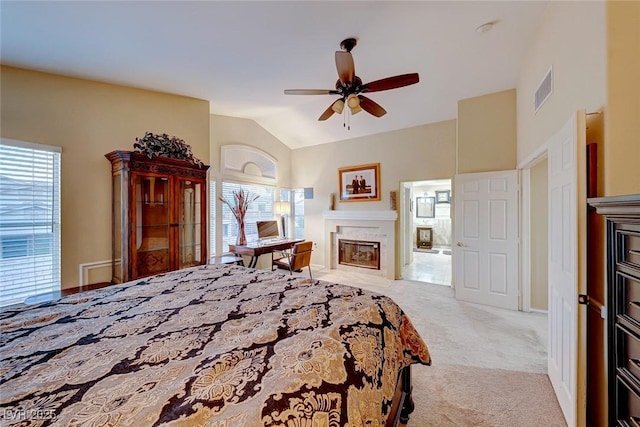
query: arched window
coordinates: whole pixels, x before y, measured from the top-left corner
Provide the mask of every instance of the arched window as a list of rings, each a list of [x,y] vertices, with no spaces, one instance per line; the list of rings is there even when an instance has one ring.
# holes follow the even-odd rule
[[[243,145],[226,145],[221,147],[221,172],[223,176],[238,178],[239,180],[275,186],[277,183],[277,160],[273,157],[265,152],[254,147]]]

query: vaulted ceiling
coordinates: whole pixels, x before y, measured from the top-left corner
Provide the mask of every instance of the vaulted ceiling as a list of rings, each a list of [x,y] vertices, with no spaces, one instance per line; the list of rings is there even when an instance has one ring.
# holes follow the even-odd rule
[[[1,1],[1,62],[7,65],[210,100],[210,113],[252,119],[291,148],[320,144],[456,118],[457,101],[515,87],[525,51],[546,6],[544,1],[354,1],[111,1],[105,2],[83,1]],[[336,115],[323,122],[316,119],[338,97],[334,95],[298,96],[284,95],[283,89],[334,89],[337,76],[334,54],[343,39],[354,36],[359,42],[352,52],[356,74],[365,82],[405,73],[419,72],[420,82],[415,85],[366,95],[388,111],[381,119],[362,112],[354,116]],[[475,29],[486,22],[495,22],[491,31],[481,33]],[[349,121],[350,131],[342,125]]]

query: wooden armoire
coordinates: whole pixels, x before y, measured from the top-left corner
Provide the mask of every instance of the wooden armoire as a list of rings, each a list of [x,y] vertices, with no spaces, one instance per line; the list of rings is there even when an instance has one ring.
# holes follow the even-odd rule
[[[206,177],[209,166],[192,164],[186,161],[163,157],[148,158],[145,154],[129,151],[114,151],[105,155],[112,165],[112,283],[120,283],[156,274],[207,263],[207,204]]]
[[[635,195],[606,197],[589,199],[589,205],[595,208],[599,215],[603,215],[606,220],[606,290],[607,322],[607,370],[608,426],[640,426],[640,194]]]

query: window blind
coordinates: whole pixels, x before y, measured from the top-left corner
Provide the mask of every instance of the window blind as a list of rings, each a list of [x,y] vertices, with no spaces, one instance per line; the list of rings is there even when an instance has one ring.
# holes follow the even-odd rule
[[[209,197],[209,257],[211,258],[216,256],[216,202],[216,181],[212,179],[209,183],[209,190],[210,188]]]
[[[232,202],[234,198],[233,192],[242,189],[247,192],[261,196],[251,204],[245,217],[245,232],[248,242],[257,241],[258,237],[256,222],[263,220],[274,220],[274,208],[273,204],[275,191],[274,187],[254,184],[243,184],[225,181],[222,185],[222,197]],[[223,226],[222,233],[222,249],[225,253],[229,251],[229,244],[235,244],[238,230],[235,218],[226,204],[222,204],[222,222]]]
[[[303,189],[297,189],[293,191],[292,215],[294,222],[294,238],[299,239],[303,239],[305,235],[304,230],[304,202],[305,202]]]
[[[3,139],[0,145],[0,307],[21,302],[31,296],[60,290],[61,285],[60,248],[60,148]]]

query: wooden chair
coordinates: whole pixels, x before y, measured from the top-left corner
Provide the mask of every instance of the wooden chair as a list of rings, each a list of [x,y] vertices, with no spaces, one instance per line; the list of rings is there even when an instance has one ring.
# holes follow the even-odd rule
[[[313,245],[313,241],[303,241],[305,242],[296,243],[290,252],[283,252],[281,258],[273,258],[273,252],[272,255],[272,271],[274,266],[278,268],[289,270],[291,275],[295,271],[301,271],[303,267],[308,267],[310,277],[312,280],[312,275],[310,267],[311,256]]]

